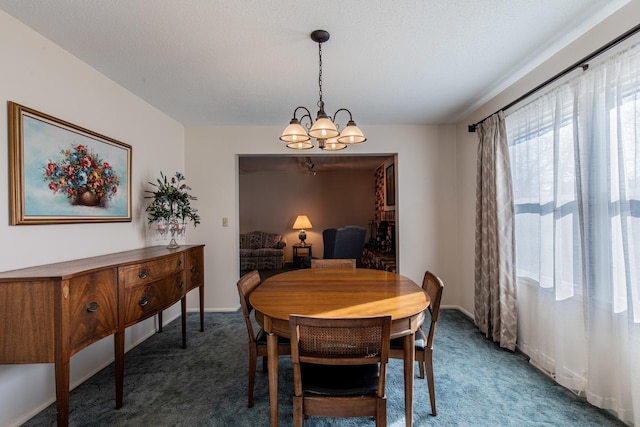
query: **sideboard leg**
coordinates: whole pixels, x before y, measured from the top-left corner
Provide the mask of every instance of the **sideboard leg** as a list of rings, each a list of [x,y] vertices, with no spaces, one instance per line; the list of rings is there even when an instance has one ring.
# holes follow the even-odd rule
[[[57,360],[55,364],[56,401],[57,425],[60,426],[68,426],[69,420],[69,388],[70,362],[68,358],[65,360]]]
[[[181,300],[181,310],[182,324],[181,322],[182,328],[182,349],[186,349],[187,345],[186,332],[186,325],[187,321],[186,314],[186,296],[184,296]]]
[[[204,332],[204,283],[201,283],[199,287],[199,295],[200,315],[200,332]]]
[[[68,427],[69,420],[70,366],[71,346],[70,307],[69,280],[61,280],[60,285],[55,287],[55,301],[59,301],[54,306],[55,325],[54,332],[56,336],[54,354],[54,363],[56,398],[57,426]]]
[[[123,403],[124,368],[124,331],[120,332],[116,332],[114,336],[115,369],[116,381],[116,409],[121,408]]]

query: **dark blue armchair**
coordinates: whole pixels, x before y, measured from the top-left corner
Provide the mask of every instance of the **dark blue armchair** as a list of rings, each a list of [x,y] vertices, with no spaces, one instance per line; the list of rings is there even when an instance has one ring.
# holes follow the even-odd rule
[[[324,251],[323,258],[328,259],[355,259],[357,268],[362,267],[362,256],[365,242],[366,232],[366,228],[358,226],[346,226],[338,229],[334,228],[326,229],[323,232]]]

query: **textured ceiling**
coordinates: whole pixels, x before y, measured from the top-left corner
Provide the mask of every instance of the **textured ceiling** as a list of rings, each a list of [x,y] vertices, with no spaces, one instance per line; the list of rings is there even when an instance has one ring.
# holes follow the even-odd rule
[[[349,108],[359,126],[366,132],[366,125],[455,123],[628,1],[624,0],[351,0],[318,2],[314,0],[99,0],[0,0],[2,9],[184,125],[286,125],[297,105],[305,105],[315,114],[318,91],[318,48],[308,37],[315,28],[330,31],[331,39],[323,45],[323,93],[329,115],[342,107]]]

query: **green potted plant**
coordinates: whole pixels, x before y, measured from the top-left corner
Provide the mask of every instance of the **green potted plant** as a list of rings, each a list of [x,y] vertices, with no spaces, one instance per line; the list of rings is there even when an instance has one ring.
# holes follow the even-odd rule
[[[187,222],[191,221],[195,228],[200,222],[200,217],[195,208],[191,205],[191,201],[198,199],[188,193],[191,189],[185,182],[185,177],[180,172],[176,172],[174,176],[169,179],[160,171],[160,178],[158,178],[156,183],[148,182],[156,188],[155,190],[147,190],[151,195],[145,198],[153,199],[146,209],[148,216],[148,220],[150,224],[155,223],[157,232],[162,236],[168,233],[172,236],[168,248],[176,248],[180,245],[175,241],[176,236],[183,236],[185,232]]]

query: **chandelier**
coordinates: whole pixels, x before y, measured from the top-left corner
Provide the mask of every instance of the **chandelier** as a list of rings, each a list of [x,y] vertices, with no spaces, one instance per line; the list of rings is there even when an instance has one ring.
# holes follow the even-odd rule
[[[319,100],[316,104],[319,108],[315,122],[311,117],[310,111],[304,106],[297,107],[289,124],[285,129],[279,139],[287,143],[287,148],[302,150],[314,148],[311,138],[316,140],[320,149],[328,151],[335,151],[344,149],[350,144],[356,144],[366,141],[366,138],[353,120],[351,112],[345,108],[338,109],[332,117],[326,114],[324,108],[322,85],[322,43],[329,41],[330,34],[324,30],[316,30],[311,33],[311,39],[318,43],[319,59]],[[350,115],[347,124],[341,132],[334,121],[339,112],[345,112]],[[306,117],[309,122],[305,128],[300,124]],[[301,110],[305,113],[298,119],[296,114]]]

